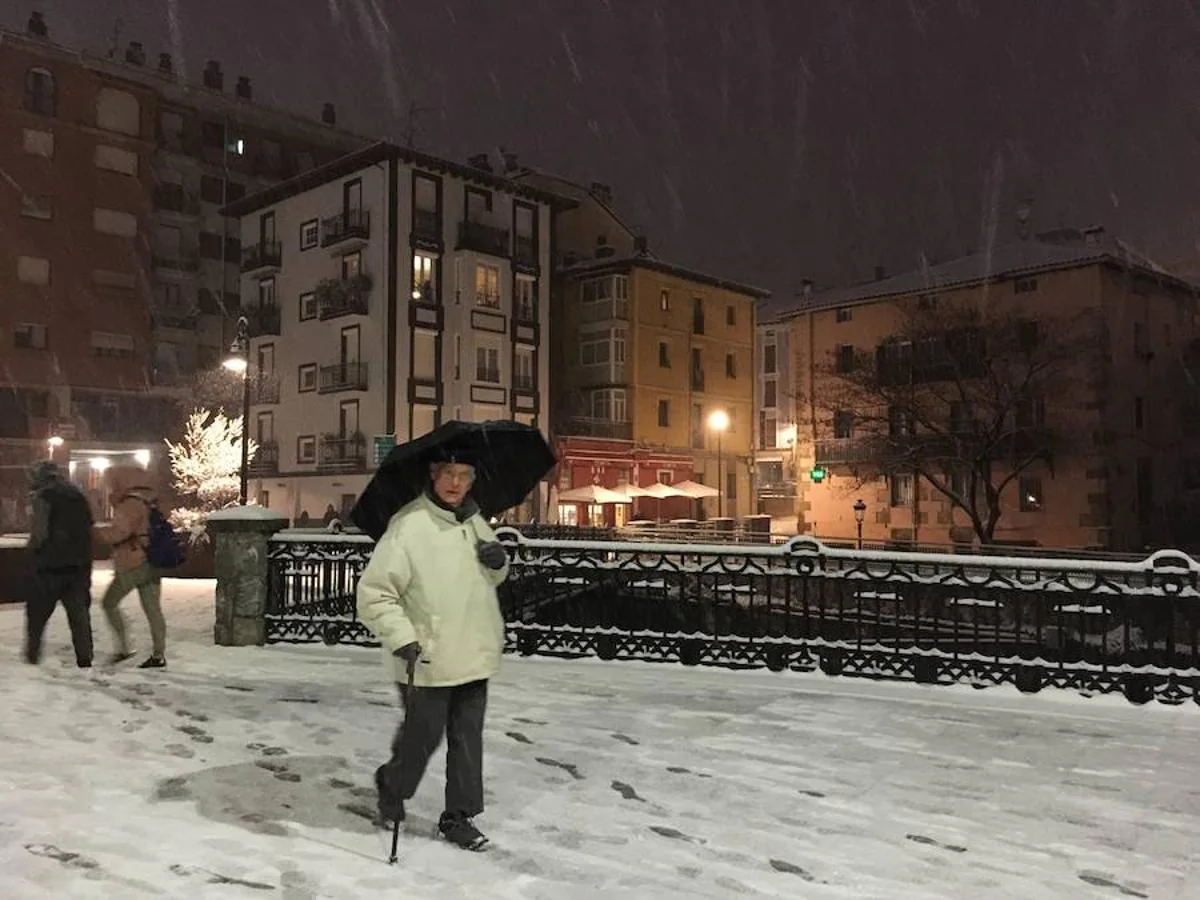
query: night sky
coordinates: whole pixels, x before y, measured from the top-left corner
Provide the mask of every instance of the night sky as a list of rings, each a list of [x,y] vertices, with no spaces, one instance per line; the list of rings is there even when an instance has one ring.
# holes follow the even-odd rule
[[[455,159],[505,145],[528,163],[581,180],[612,183],[618,207],[661,257],[791,295],[806,276],[824,285],[868,279],[878,264],[894,272],[977,249],[993,229],[999,241],[1012,239],[1017,201],[1032,197],[1035,230],[1102,223],[1169,267],[1200,275],[1200,9],[1190,0],[431,0],[33,0],[3,4],[0,26],[22,30],[32,3],[44,11],[54,39],[72,46],[105,53],[121,20],[119,44],[141,40],[151,62],[166,49],[197,79],[206,59],[221,59],[230,89],[240,73],[251,76],[257,99],[316,116],[327,99],[337,103],[340,124],[368,135],[402,139],[411,103],[430,110],[417,118],[416,147]]]

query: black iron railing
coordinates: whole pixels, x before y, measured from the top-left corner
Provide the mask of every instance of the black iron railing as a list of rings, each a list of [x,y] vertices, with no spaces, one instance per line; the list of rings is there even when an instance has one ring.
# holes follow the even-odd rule
[[[248,473],[253,476],[273,475],[279,472],[279,447],[277,441],[266,441],[258,445],[255,454],[248,464]]]
[[[363,391],[368,389],[368,364],[364,362],[345,362],[319,367],[318,393],[324,394],[348,391]]]
[[[338,214],[324,219],[321,224],[321,247],[329,247],[351,239],[368,240],[370,236],[370,211],[363,209],[350,209]]]
[[[458,248],[472,250],[494,256],[505,257],[510,256],[510,234],[508,230],[484,223],[466,220],[459,223]]]
[[[1120,692],[1133,702],[1181,703],[1200,699],[1200,563],[1176,551],[1162,551],[1137,562],[842,550],[802,537],[781,545],[653,543],[524,537],[514,529],[500,530],[511,557],[510,576],[500,591],[510,653],[666,661],[743,668],[759,667],[933,683],[1010,684],[1027,693],[1054,686],[1090,693]],[[268,641],[374,642],[355,617],[353,597],[372,544],[363,536],[283,533],[272,539],[267,617]]]
[[[251,338],[267,336],[281,336],[281,311],[278,305],[269,304],[262,306],[253,306],[245,310],[245,314],[248,324],[248,333]]]
[[[264,269],[281,267],[282,249],[280,242],[260,242],[246,245],[242,249],[242,259],[241,272],[249,272]]]

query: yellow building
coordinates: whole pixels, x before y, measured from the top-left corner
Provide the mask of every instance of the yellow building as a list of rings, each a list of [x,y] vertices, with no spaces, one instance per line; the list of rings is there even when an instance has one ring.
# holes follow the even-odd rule
[[[1012,404],[1007,432],[1015,443],[1032,434],[1057,430],[1057,450],[1019,470],[1002,458],[995,469],[1002,515],[994,531],[994,542],[1034,546],[1135,550],[1183,541],[1200,498],[1200,452],[1195,425],[1200,390],[1194,358],[1200,330],[1200,289],[1168,273],[1095,228],[1085,232],[1059,232],[912,273],[849,288],[816,293],[761,325],[760,340],[780,341],[789,348],[791,409],[772,411],[772,422],[787,423],[795,442],[758,434],[759,455],[785,459],[781,471],[795,471],[797,530],[832,539],[855,540],[858,526],[854,503],[861,500],[862,538],[869,542],[967,544],[979,541],[969,516],[922,474],[879,465],[869,437],[857,423],[873,415],[869,409],[838,409],[839,364],[883,366],[903,329],[950,308],[998,312],[1050,339],[1086,321],[1086,333],[1074,357],[1025,404]],[[939,430],[939,424],[899,424],[907,446]],[[954,415],[955,391],[943,389],[947,417]],[[768,377],[759,367],[760,394]]]
[[[550,176],[527,172],[518,176],[577,201],[577,207],[558,216],[555,253],[558,263],[551,317],[551,416],[560,459],[559,490],[596,484],[607,487],[696,481],[719,491],[719,495],[697,503],[682,498],[638,501],[632,510],[622,506],[582,511],[582,517],[619,524],[628,516],[656,518],[738,517],[755,512],[752,496],[755,307],[765,291],[673,265],[656,257],[612,209],[610,189],[598,183],[587,188]]]

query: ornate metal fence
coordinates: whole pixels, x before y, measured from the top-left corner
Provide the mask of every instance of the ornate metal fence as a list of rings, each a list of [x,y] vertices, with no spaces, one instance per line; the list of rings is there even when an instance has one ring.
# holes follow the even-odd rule
[[[507,528],[500,533],[512,557],[510,576],[500,593],[510,652],[791,670],[937,683],[1010,684],[1025,692],[1052,685],[1092,693],[1123,692],[1132,702],[1200,700],[1200,563],[1175,551],[1162,551],[1140,561],[950,555],[833,549],[811,539],[796,538],[781,546],[631,543],[534,539]],[[354,615],[354,590],[372,545],[364,537],[283,533],[272,542],[267,640],[373,643]]]

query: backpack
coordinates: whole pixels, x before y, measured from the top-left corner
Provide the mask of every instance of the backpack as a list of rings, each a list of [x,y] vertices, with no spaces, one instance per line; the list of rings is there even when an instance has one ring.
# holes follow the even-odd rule
[[[186,557],[183,546],[174,529],[163,515],[156,504],[147,502],[148,512],[148,531],[145,552],[147,562],[155,569],[173,569],[182,565]]]
[[[66,569],[90,567],[92,562],[92,529],[93,519],[90,506],[84,494],[72,485],[57,481],[39,491],[40,499],[47,505],[48,517],[46,541],[36,550],[37,566],[47,569]]]

